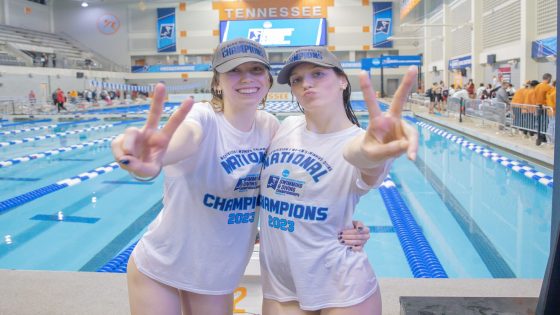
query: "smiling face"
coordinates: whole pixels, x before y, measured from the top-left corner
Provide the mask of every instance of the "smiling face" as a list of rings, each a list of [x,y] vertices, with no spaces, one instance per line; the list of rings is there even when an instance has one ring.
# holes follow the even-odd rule
[[[337,74],[333,68],[328,68],[309,63],[302,63],[294,68],[290,74],[289,78],[289,82],[292,92],[302,106],[306,110],[311,110],[319,106],[337,106],[342,108],[343,100],[343,92],[346,88],[348,83],[344,77]]]
[[[271,86],[271,77],[267,68],[262,63],[256,62],[249,62],[240,65],[230,71],[224,73],[220,73],[218,79],[218,88],[222,93],[222,97],[225,106],[237,106],[241,107],[252,106],[256,107],[266,96]]]

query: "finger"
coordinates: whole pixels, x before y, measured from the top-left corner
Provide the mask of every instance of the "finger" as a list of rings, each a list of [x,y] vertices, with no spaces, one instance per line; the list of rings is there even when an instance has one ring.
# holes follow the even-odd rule
[[[369,233],[367,234],[363,233],[359,233],[355,232],[357,233],[352,233],[342,234],[341,236],[341,240],[350,241],[359,241],[363,242],[369,239],[370,237]]]
[[[408,140],[400,139],[402,140],[397,140],[386,143],[385,144],[381,143],[371,148],[364,151],[367,155],[369,159],[374,160],[383,160],[397,157],[401,155],[407,151],[409,143]]]
[[[415,66],[410,66],[406,74],[404,75],[403,80],[401,84],[397,90],[394,96],[393,101],[389,110],[390,115],[394,117],[400,117],[402,112],[402,107],[406,102],[410,91],[417,77],[418,68]]]
[[[146,128],[157,129],[161,115],[163,111],[163,105],[165,98],[166,94],[165,85],[159,82],[155,87],[152,101],[146,124]]]
[[[411,126],[407,123],[403,121],[401,121],[403,128],[404,133],[409,142],[407,151],[407,155],[410,160],[415,161],[418,149],[418,138],[419,138],[417,129]]]
[[[357,246],[353,246],[351,247],[352,251],[357,252],[359,252],[363,250],[363,246],[355,245]]]
[[[119,134],[111,143],[111,147],[113,156],[116,162],[117,161],[118,162],[124,154],[124,152],[122,148],[123,138],[124,138],[124,134]]]
[[[361,90],[369,112],[370,119],[373,117],[377,117],[382,115],[382,112],[377,103],[376,96],[374,91],[371,85],[371,81],[369,77],[369,73],[365,71],[361,71],[360,76],[359,74],[360,84]]]
[[[358,230],[358,232],[360,232],[361,233],[364,229],[365,226],[364,226],[363,222],[356,220],[354,220],[353,223],[354,228]]]
[[[125,155],[129,155],[138,156],[138,152],[140,152],[140,148],[137,148],[137,142],[141,135],[141,130],[135,127],[130,127],[125,130],[123,138],[122,146],[123,154]]]
[[[161,165],[155,162],[145,162],[138,158],[134,156],[130,155],[125,155],[121,157],[120,164],[123,169],[133,173],[141,177],[151,177],[157,174],[161,170]],[[124,163],[122,162],[127,161]]]
[[[166,134],[170,139],[179,126],[184,120],[186,116],[190,111],[194,103],[193,99],[188,98],[188,99],[183,101],[181,105],[172,115],[168,121],[163,128],[162,131],[165,135]]]

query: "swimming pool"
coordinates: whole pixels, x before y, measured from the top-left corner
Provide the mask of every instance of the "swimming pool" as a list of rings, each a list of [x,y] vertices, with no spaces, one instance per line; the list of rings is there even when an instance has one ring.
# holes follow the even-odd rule
[[[414,121],[420,133],[420,150],[415,164],[403,158],[396,160],[390,178],[383,189],[370,192],[359,202],[356,217],[369,225],[373,235],[365,248],[379,277],[411,277],[423,274],[418,259],[428,252],[427,268],[439,263],[446,276],[453,278],[505,277],[542,278],[548,257],[552,188],[537,180],[496,162],[442,135],[423,122]],[[0,236],[0,268],[12,269],[63,270],[95,271],[136,241],[161,207],[162,177],[151,183],[139,183],[114,165],[110,152],[110,139],[131,124],[140,127],[140,122],[114,122],[101,119],[58,127],[57,132],[67,132],[64,136],[43,139],[0,147]],[[53,134],[53,127],[35,131],[2,135],[1,142]],[[395,204],[407,206],[411,215],[404,219]],[[68,148],[75,148],[47,156],[53,149]],[[427,245],[417,246],[421,231]],[[415,223],[418,230],[411,236],[406,233]],[[53,122],[41,122],[33,126],[49,126]],[[23,126],[9,127],[14,130],[31,127]],[[507,155],[492,148],[500,156]],[[540,170],[550,175],[551,170]]]

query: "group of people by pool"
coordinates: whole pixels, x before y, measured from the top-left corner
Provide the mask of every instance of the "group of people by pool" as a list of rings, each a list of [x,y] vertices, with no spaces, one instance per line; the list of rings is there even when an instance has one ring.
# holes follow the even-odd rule
[[[128,289],[132,314],[233,314],[233,293],[240,281],[250,258],[259,226],[261,276],[263,293],[262,314],[381,314],[381,294],[375,274],[362,247],[370,236],[364,224],[351,220],[359,197],[381,184],[387,175],[394,159],[405,153],[413,161],[416,157],[418,138],[416,130],[401,119],[401,109],[418,73],[414,66],[407,71],[388,111],[384,113],[379,108],[367,73],[360,74],[360,84],[369,113],[369,124],[365,130],[360,127],[350,103],[351,88],[349,80],[336,56],[323,47],[302,47],[293,51],[278,75],[277,84],[288,84],[304,115],[288,117],[281,122],[261,108],[273,83],[266,51],[260,44],[245,38],[222,42],[216,49],[212,62],[211,101],[195,103],[192,99],[185,100],[162,128],[158,128],[166,92],[163,84],[156,85],[146,124],[141,128],[129,128],[114,140],[112,146],[113,155],[123,169],[139,180],[152,180],[164,171],[164,207],[138,243],[128,263]]]

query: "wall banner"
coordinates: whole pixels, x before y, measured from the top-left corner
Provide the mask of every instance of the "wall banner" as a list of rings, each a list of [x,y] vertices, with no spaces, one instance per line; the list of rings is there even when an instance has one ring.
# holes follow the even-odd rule
[[[550,57],[556,57],[557,53],[556,49],[557,45],[557,36],[546,38],[538,40],[532,42],[532,58],[536,59]]]
[[[450,70],[467,68],[471,68],[472,63],[472,59],[470,55],[469,56],[459,57],[460,58],[450,59],[448,62],[448,69]]]
[[[392,48],[392,41],[387,39],[392,35],[392,2],[374,2],[372,6],[374,15],[373,22],[373,48]]]
[[[176,52],[176,27],[175,8],[157,8],[157,29],[157,48],[158,52]]]
[[[327,6],[334,6],[334,0],[285,0],[281,1],[271,0],[246,0],[242,1],[220,0],[212,1],[212,8],[219,11],[219,19],[222,21],[243,20],[266,19],[286,19],[309,18],[327,18]]]

